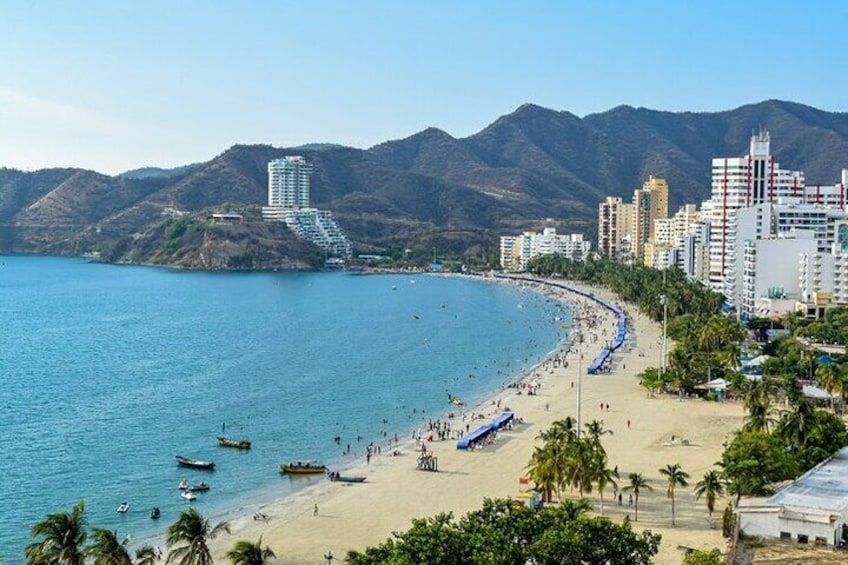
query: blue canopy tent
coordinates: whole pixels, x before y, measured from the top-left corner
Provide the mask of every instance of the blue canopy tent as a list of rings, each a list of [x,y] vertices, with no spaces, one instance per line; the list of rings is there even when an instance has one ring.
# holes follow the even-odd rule
[[[485,437],[494,430],[493,426],[491,424],[487,424],[480,427],[461,438],[457,444],[457,449],[468,449],[472,443]]]
[[[616,306],[596,296],[592,293],[573,287],[564,284],[556,283],[535,278],[523,277],[505,277],[499,274],[498,277],[521,280],[561,288],[570,292],[589,298],[612,312],[617,316],[618,322],[618,332],[616,338],[610,345],[608,349],[603,349],[586,371],[590,374],[596,374],[599,369],[611,354],[623,345],[627,330],[627,317],[624,311]]]
[[[592,363],[588,368],[587,371],[590,374],[596,374],[608,357],[610,353],[610,350],[605,348],[601,352]]]
[[[492,428],[495,430],[499,430],[503,427],[508,423],[514,419],[514,412],[505,411],[492,422]]]

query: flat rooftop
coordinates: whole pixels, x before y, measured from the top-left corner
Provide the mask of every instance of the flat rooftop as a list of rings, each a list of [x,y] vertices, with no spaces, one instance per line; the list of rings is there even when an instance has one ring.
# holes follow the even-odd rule
[[[832,458],[815,467],[791,483],[784,487],[767,499],[767,505],[781,505],[787,507],[820,509],[836,514],[844,515],[848,509],[848,446],[835,453]]]

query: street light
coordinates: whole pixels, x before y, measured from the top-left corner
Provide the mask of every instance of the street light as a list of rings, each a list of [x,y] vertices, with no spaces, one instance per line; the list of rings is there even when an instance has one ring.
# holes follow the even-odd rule
[[[663,308],[663,332],[661,352],[661,356],[660,371],[662,375],[667,371],[667,313],[668,299],[665,293],[666,289],[666,270],[663,270],[663,288],[664,292],[660,297]]]
[[[582,415],[581,411],[582,399],[582,330],[579,325],[583,318],[574,318],[573,321],[577,323],[575,334],[575,339],[577,343],[577,371],[578,375],[577,384],[576,406],[577,426],[577,435],[580,435],[582,427]]]

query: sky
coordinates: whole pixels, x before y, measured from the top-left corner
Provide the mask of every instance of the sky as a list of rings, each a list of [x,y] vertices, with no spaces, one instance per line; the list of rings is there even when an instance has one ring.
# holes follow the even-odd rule
[[[848,12],[848,2],[830,1],[636,1],[311,0],[307,1],[131,0],[6,0],[0,4],[0,166],[26,170],[70,165],[112,174],[143,166],[172,167],[211,159],[233,145],[258,143],[284,147],[321,142],[366,148],[387,140],[404,138],[433,125],[458,138],[470,135],[527,102],[583,116],[623,105],[673,111],[721,111],[768,99],[792,100],[830,111],[844,112],[848,103],[848,53],[840,38]]]

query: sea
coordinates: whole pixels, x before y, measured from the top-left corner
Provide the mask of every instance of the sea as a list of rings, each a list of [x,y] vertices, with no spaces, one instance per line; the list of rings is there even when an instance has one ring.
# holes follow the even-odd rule
[[[7,565],[22,563],[31,525],[53,512],[68,510],[84,499],[89,525],[112,529],[133,540],[156,539],[189,503],[212,520],[255,512],[263,503],[293,495],[320,478],[291,478],[278,473],[279,463],[315,459],[341,470],[364,457],[366,443],[386,444],[388,437],[404,442],[428,419],[445,418],[449,411],[470,410],[522,375],[563,342],[570,313],[564,306],[520,285],[451,276],[265,272],[237,273],[188,272],[163,268],[98,264],[79,259],[36,256],[0,256],[0,560]],[[209,482],[212,488],[191,504],[179,497],[178,482]],[[179,468],[175,455],[215,461],[215,472]],[[216,435],[252,441],[248,452],[216,446]],[[461,409],[448,403],[448,393],[466,402]],[[153,522],[148,514],[153,506],[161,508],[161,519]],[[115,511],[123,500],[130,504],[127,514]]]

